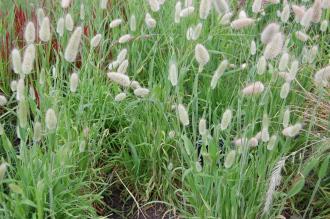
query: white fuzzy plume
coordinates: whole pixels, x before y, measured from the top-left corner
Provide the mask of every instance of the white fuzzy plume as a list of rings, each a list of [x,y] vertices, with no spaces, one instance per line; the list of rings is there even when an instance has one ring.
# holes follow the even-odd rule
[[[67,46],[65,50],[64,57],[68,62],[75,62],[79,51],[79,46],[81,41],[82,33],[82,27],[77,27],[71,36],[68,42]]]

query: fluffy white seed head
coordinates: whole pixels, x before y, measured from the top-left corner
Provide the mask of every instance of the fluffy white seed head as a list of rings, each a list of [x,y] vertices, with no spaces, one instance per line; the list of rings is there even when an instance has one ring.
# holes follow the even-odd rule
[[[56,129],[57,125],[57,117],[55,111],[53,109],[49,108],[46,113],[45,120],[46,128],[50,131],[54,131]]]
[[[59,35],[61,37],[64,35],[65,21],[63,17],[62,17],[58,19],[57,24],[56,31]]]
[[[310,8],[305,12],[303,17],[302,18],[300,22],[301,25],[307,29],[308,29],[312,21],[313,16],[314,12],[313,8],[312,7]]]
[[[187,111],[185,107],[181,104],[180,103],[177,107],[178,114],[180,122],[185,126],[188,126],[189,124],[189,116]]]
[[[73,73],[72,75],[71,73],[70,82],[70,90],[73,94],[74,93],[77,91],[79,81],[79,77],[77,73]]]
[[[134,32],[136,31],[136,17],[133,13],[130,18],[130,23],[129,21],[130,29],[133,33]]]
[[[290,6],[288,3],[284,5],[281,15],[281,20],[283,23],[287,23],[289,19],[290,15]]]
[[[286,99],[290,91],[290,82],[286,82],[282,85],[280,93],[280,97],[283,99]]]
[[[314,77],[314,81],[317,86],[325,87],[329,87],[330,85],[330,65],[326,67],[321,69],[315,73]]]
[[[235,29],[236,30],[242,29],[250,26],[254,24],[254,19],[250,18],[240,18],[238,19],[237,19],[231,22],[231,28]]]
[[[330,9],[330,0],[323,0],[322,3],[322,8],[325,9]]]
[[[122,44],[126,43],[134,38],[129,34],[124,34],[126,35],[121,36],[118,41],[121,45]]]
[[[150,92],[149,89],[145,88],[138,88],[134,90],[134,92],[135,96],[144,98],[144,97],[148,96]]]
[[[123,20],[118,18],[119,19],[113,19],[115,20],[111,21],[110,25],[109,25],[111,29],[117,27],[123,23]]]
[[[320,28],[321,32],[326,32],[326,31],[328,27],[328,21],[327,20],[323,20],[321,23],[321,24]]]
[[[83,20],[85,19],[85,8],[83,3],[81,3],[80,8],[80,19]]]
[[[277,57],[282,51],[284,44],[284,37],[282,33],[276,33],[272,40],[268,43],[264,51],[264,55],[266,59],[272,59]]]
[[[37,121],[37,122],[34,123],[33,130],[33,140],[36,142],[40,141],[42,137],[42,127],[41,123]]]
[[[228,153],[225,158],[224,165],[226,169],[227,167],[227,169],[231,167],[234,164],[236,156],[236,150],[232,150],[229,152]]]
[[[228,64],[228,60],[223,60],[219,65],[213,75],[211,81],[211,89],[215,89],[215,88],[217,85],[218,81],[220,78],[224,73],[227,68],[229,63]]]
[[[45,16],[44,10],[42,8],[38,8],[36,13],[37,15],[37,19],[39,26],[41,24],[43,19]]]
[[[203,23],[198,23],[195,27],[192,32],[192,37],[191,35],[192,40],[197,40],[199,37],[201,33],[203,25],[201,24]]]
[[[99,46],[100,43],[102,39],[102,35],[100,34],[95,35],[91,40],[91,44],[90,42],[91,46],[91,47],[95,48],[95,47]]]
[[[175,60],[171,60],[169,66],[169,73],[168,78],[172,85],[173,86],[177,86],[178,82],[178,68]]]
[[[17,48],[14,48],[12,51],[11,55],[12,61],[12,65],[13,69],[16,74],[21,74],[22,70],[22,64],[20,52]]]
[[[181,1],[178,1],[175,6],[174,21],[176,23],[180,23],[180,17],[181,19],[180,12],[181,14],[182,5]]]
[[[19,101],[21,101],[25,99],[25,88],[24,79],[19,79],[17,85],[17,90],[16,99]]]
[[[194,12],[195,8],[191,6],[189,7],[187,7],[181,10],[180,13],[180,17],[188,17],[189,16]]]
[[[221,130],[225,130],[229,127],[232,120],[232,111],[230,109],[226,109],[224,113],[223,114],[220,125]]]
[[[258,61],[257,66],[257,74],[261,75],[265,73],[267,69],[267,61],[265,57],[263,56],[261,56]]]
[[[250,46],[250,53],[251,55],[255,55],[257,50],[256,44],[254,40],[252,40]]]
[[[201,72],[204,66],[209,62],[210,58],[209,54],[206,48],[201,44],[197,44],[195,47],[195,57],[199,65],[199,72]]]
[[[66,61],[71,62],[75,62],[79,51],[80,41],[81,43],[82,31],[82,27],[77,27],[73,33],[72,34],[68,42],[67,46],[65,50],[64,57]]]
[[[313,11],[312,22],[317,23],[319,23],[321,21],[322,11],[322,3],[321,1],[323,0],[315,0],[313,6],[312,5]]]
[[[138,81],[132,81],[130,87],[134,90],[141,87]]]
[[[15,80],[11,81],[10,86],[12,92],[13,92],[17,91],[17,82],[18,81]]]
[[[149,5],[152,11],[155,12],[159,11],[160,9],[160,5],[158,0],[148,0]]]
[[[290,74],[289,77],[290,75],[289,80],[291,81],[295,79],[299,69],[299,61],[297,60],[293,60],[290,67],[290,71],[289,72]]]
[[[45,17],[42,21],[39,32],[39,37],[41,41],[46,42],[50,41],[51,39],[51,35],[50,22],[49,17]]]
[[[120,62],[116,60],[111,62],[110,62],[108,66],[108,69],[111,71],[115,70],[116,69],[117,69],[120,64]]]
[[[130,85],[130,80],[128,76],[127,75],[115,72],[109,72],[107,75],[110,80],[124,87],[129,87]]]
[[[28,102],[26,100],[22,100],[18,102],[17,115],[19,122],[19,126],[22,128],[26,128],[28,125]]]
[[[62,0],[61,3],[61,7],[64,8],[64,9],[69,7],[71,3],[71,0]]]
[[[247,95],[246,96],[259,94],[263,92],[265,87],[264,86],[262,82],[258,81],[255,82],[250,84],[245,87],[242,91],[243,95]]]
[[[117,70],[117,72],[122,74],[126,74],[128,66],[129,66],[129,62],[127,59],[123,61],[119,66]]]
[[[211,0],[201,0],[200,4],[199,13],[200,19],[206,19],[208,16],[210,12],[212,5],[212,4]]]
[[[151,17],[151,16],[148,12],[145,17],[145,21],[146,25],[149,29],[151,29],[155,28],[157,23],[155,19]]]
[[[287,107],[283,114],[283,126],[284,128],[288,127],[288,126],[290,122],[290,109],[291,108]]]
[[[100,0],[100,5],[99,3],[100,9],[104,10],[107,9],[108,0]]]
[[[122,63],[126,58],[128,51],[125,47],[124,49],[123,49],[118,53],[117,58],[117,62]]]
[[[253,13],[257,13],[261,12],[262,7],[263,3],[263,0],[254,0],[252,6],[252,11]]]
[[[271,41],[275,34],[279,32],[280,30],[280,26],[276,23],[271,23],[267,25],[264,29],[261,34],[261,40],[263,44],[267,44]]]
[[[6,97],[0,94],[0,106],[5,106],[7,103],[8,102]]]
[[[71,15],[71,14],[68,13],[65,17],[65,27],[68,31],[72,31],[74,28],[74,21]]]
[[[277,141],[277,135],[275,134],[271,136],[267,145],[267,150],[271,151],[275,148]]]
[[[126,93],[123,92],[118,94],[115,96],[115,101],[118,102],[122,101],[127,97]]]
[[[35,32],[35,27],[33,22],[28,22],[25,29],[24,36],[25,41],[29,44],[31,44],[35,42],[36,35]]]
[[[213,5],[215,9],[218,13],[219,14],[225,14],[230,12],[230,8],[228,3],[227,0],[213,0]]]
[[[309,36],[305,33],[301,31],[297,31],[296,33],[295,31],[295,35],[297,39],[303,42],[306,42],[309,38]]]
[[[33,69],[34,62],[36,54],[35,48],[34,44],[29,44],[25,50],[23,57],[22,68],[22,73],[26,75],[31,73],[31,72]]]
[[[207,123],[205,118],[201,118],[199,122],[199,134],[203,136],[206,134],[207,134]]]
[[[302,130],[303,126],[301,123],[296,123],[295,125],[289,126],[287,127],[282,130],[282,134],[287,137],[292,137],[290,138],[297,136],[300,132]]]
[[[304,6],[292,5],[292,9],[295,15],[295,18],[296,22],[300,23],[305,13],[305,8]]]
[[[286,53],[283,53],[280,59],[278,68],[279,68],[280,71],[284,71],[286,70],[288,66],[289,60],[290,57],[288,53],[284,52]]]
[[[233,14],[231,12],[227,12],[229,13],[224,14],[221,19],[220,22],[220,24],[224,25],[228,25],[230,22],[231,18]]]

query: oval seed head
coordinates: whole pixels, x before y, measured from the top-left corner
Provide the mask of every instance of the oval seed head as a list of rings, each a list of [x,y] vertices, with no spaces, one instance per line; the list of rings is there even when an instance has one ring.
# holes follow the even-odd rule
[[[120,44],[123,44],[133,39],[133,38],[130,34],[126,34],[122,36],[121,36],[118,41]]]
[[[211,89],[215,89],[216,85],[217,85],[218,81],[220,78],[224,73],[227,68],[229,63],[228,64],[228,60],[223,60],[219,65],[215,72],[214,73],[211,80]]]
[[[275,148],[277,141],[277,135],[275,134],[271,136],[269,141],[267,145],[267,150],[271,151]]]
[[[7,103],[7,98],[5,96],[1,95],[0,96],[0,106],[5,106]]]
[[[109,25],[110,29],[112,29],[119,26],[123,23],[123,20],[121,19],[114,19]]]
[[[227,168],[227,169],[231,167],[234,164],[236,156],[236,150],[232,150],[226,155],[224,163],[225,168]]]
[[[310,53],[308,57],[308,63],[311,63],[309,64],[313,63],[318,54],[318,52],[319,50],[317,45],[315,45],[311,48]]]
[[[17,91],[17,82],[18,81],[15,80],[11,81],[10,86],[12,92],[13,92]]]
[[[264,52],[264,55],[266,59],[272,59],[277,57],[282,51],[284,44],[284,38],[282,34],[283,33],[277,33],[273,38],[267,45]]]
[[[77,73],[73,73],[72,75],[71,73],[70,82],[70,90],[73,94],[74,93],[78,90],[77,89],[79,81],[79,78]]]
[[[120,63],[116,60],[114,62],[113,60],[110,64],[109,62],[108,68],[111,72],[112,71],[118,68],[118,67]]]
[[[283,53],[280,59],[279,64],[279,70],[281,71],[285,71],[287,69],[289,60],[290,57],[288,53],[284,52],[286,53]]]
[[[289,4],[285,4],[285,5],[281,14],[281,20],[283,23],[287,23],[289,19],[290,15],[290,6]]]
[[[328,21],[327,20],[323,20],[321,24],[320,30],[323,32],[327,31],[328,27]]]
[[[236,30],[238,30],[251,26],[253,23],[254,25],[254,19],[250,18],[239,18],[241,19],[237,19],[231,22],[231,27]]]
[[[20,102],[19,100],[17,111],[17,115],[19,122],[19,126],[22,128],[26,128],[28,124],[28,104],[26,100],[21,100]]]
[[[141,87],[138,81],[132,81],[130,87],[134,90],[138,88],[142,88]]]
[[[108,0],[100,0],[100,6],[99,4],[100,8],[100,9],[104,10],[107,9]]]
[[[130,21],[129,25],[130,23],[130,30],[133,32],[137,31],[136,30],[136,18],[134,14],[132,16],[131,14]]]
[[[221,130],[226,130],[229,126],[232,120],[232,111],[230,109],[226,109],[225,112],[224,112],[222,117],[220,126]]]
[[[181,19],[180,12],[181,14],[182,5],[181,1],[178,1],[175,6],[175,11],[174,22],[176,23],[180,23],[180,17]]]
[[[65,17],[65,27],[68,31],[72,31],[74,28],[74,21],[71,15],[71,14],[68,13]]]
[[[119,94],[115,96],[115,101],[118,102],[122,101],[127,97],[126,93],[122,92],[123,93],[119,93]]]
[[[297,31],[296,33],[295,31],[295,35],[297,39],[303,42],[306,42],[309,38],[309,36],[305,33],[301,31]]]
[[[199,65],[199,72],[201,72],[204,66],[209,62],[210,58],[209,54],[206,48],[201,44],[197,44],[195,48],[195,57]]]
[[[36,142],[40,141],[42,137],[42,126],[40,122],[35,122],[34,125],[34,127],[33,140]]]
[[[321,69],[315,73],[314,77],[314,81],[317,86],[328,87],[330,86],[330,65],[326,67]]]
[[[29,44],[25,50],[23,58],[22,69],[22,73],[26,75],[31,73],[32,69],[33,71],[33,66],[35,58],[36,53],[34,44]]]
[[[58,19],[57,24],[56,31],[59,35],[61,37],[64,35],[65,21],[63,17],[62,17]]]
[[[42,21],[39,32],[39,37],[41,41],[46,42],[50,41],[51,39],[51,33],[50,26],[50,22],[48,17],[45,17]]]
[[[130,80],[128,76],[120,73],[113,72],[109,72],[107,75],[110,80],[124,87],[129,87],[130,85]]]
[[[206,19],[208,16],[210,12],[212,5],[212,4],[211,0],[201,0],[199,11],[200,18],[202,19]]]
[[[35,27],[33,23],[33,21],[32,23],[31,21],[27,23],[24,34],[24,38],[27,43],[30,44],[35,42],[36,35],[35,32]]]
[[[12,51],[11,55],[12,57],[12,65],[13,69],[16,74],[21,74],[22,70],[22,64],[21,57],[20,53],[18,49],[14,48]]]
[[[263,142],[268,142],[270,138],[268,128],[262,128],[261,134],[261,138]]]
[[[262,7],[263,3],[263,0],[254,0],[253,4],[252,5],[252,11],[253,13],[257,13],[261,12]]]
[[[49,131],[55,131],[57,126],[57,118],[56,114],[54,110],[50,108],[50,109],[47,110],[45,120],[46,126]]]
[[[287,137],[292,137],[290,138],[297,136],[300,132],[301,131],[303,126],[302,125],[301,123],[298,123],[296,124],[283,129],[282,132],[283,135]]]
[[[321,19],[322,13],[322,3],[321,1],[323,0],[315,0],[313,6],[312,5],[313,11],[312,22],[317,23],[319,23]]]
[[[150,29],[151,29],[155,28],[157,23],[155,19],[154,20],[148,12],[145,16],[145,20],[146,26]]]
[[[145,88],[138,88],[134,90],[134,92],[135,96],[144,98],[144,97],[148,96],[150,92],[149,89]]]
[[[129,63],[127,59],[123,61],[119,66],[117,70],[117,72],[122,74],[126,74],[128,66],[129,66]]]
[[[206,134],[207,134],[207,128],[206,119],[202,118],[201,118],[199,122],[199,132],[201,136],[202,134],[202,136]]]
[[[180,17],[187,17],[191,15],[191,13],[192,15],[195,9],[193,6],[189,6],[191,7],[187,7],[181,10],[180,13]]]
[[[261,56],[258,61],[257,66],[257,74],[261,75],[265,73],[267,69],[267,61],[265,57],[263,56]]]
[[[71,3],[71,0],[62,0],[61,3],[61,7],[64,8],[64,9],[69,7]]]
[[[189,27],[187,30],[186,35],[186,37],[188,41],[191,40],[192,40],[194,34],[194,30],[193,27]]]
[[[298,74],[299,66],[299,61],[297,60],[293,60],[291,64],[290,71],[289,70],[290,75],[289,75],[290,77],[288,78],[290,82],[291,81],[294,80],[296,76],[297,72]]]
[[[330,9],[330,0],[323,0],[322,3],[322,8],[325,9]]]
[[[168,78],[170,81],[172,85],[173,86],[177,86],[178,82],[178,70],[176,62],[173,59],[170,63],[169,68],[169,73]]]
[[[290,122],[290,109],[288,106],[284,112],[283,117],[283,126],[284,128],[288,127],[288,126]]]
[[[213,3],[213,5],[215,9],[218,13],[219,14],[221,14],[222,15],[230,12],[230,8],[229,5],[226,0],[214,0]]]
[[[2,163],[0,166],[0,180],[1,182],[4,178],[7,170],[7,163]]]
[[[159,0],[148,0],[149,5],[152,11],[155,12],[159,11],[160,9],[160,5],[158,1]]]
[[[248,140],[247,145],[249,147],[254,147],[258,146],[259,142],[257,138],[253,137],[252,138]]]
[[[94,36],[91,40],[91,47],[95,48],[96,47],[100,44],[102,37],[102,35],[100,34],[98,34]]]
[[[183,126],[188,126],[189,124],[189,116],[187,111],[183,105],[181,104],[180,103],[177,107],[178,115],[179,115],[179,119]]]
[[[286,82],[282,85],[280,93],[280,97],[283,99],[286,99],[289,93],[290,89],[290,82]]]
[[[201,24],[203,23],[198,23],[195,27],[193,31],[192,32],[192,40],[197,40],[199,37],[201,33],[203,25]]]
[[[37,19],[39,26],[41,24],[43,19],[45,16],[44,10],[42,8],[38,8],[37,11],[36,15],[37,13]]]
[[[80,19],[83,20],[85,19],[85,8],[83,3],[81,3],[80,8]]]
[[[313,16],[314,12],[313,8],[312,7],[310,8],[305,12],[303,17],[302,18],[300,22],[301,25],[307,29],[308,29],[312,21]]]
[[[21,101],[25,99],[25,88],[24,79],[20,79],[18,80],[17,89],[17,94],[16,99],[19,101]]]
[[[75,62],[79,51],[79,46],[81,41],[82,33],[82,29],[81,27],[77,27],[71,36],[68,42],[67,46],[65,50],[64,56],[65,60],[72,63],[73,62]]]
[[[304,6],[292,5],[292,9],[295,15],[295,21],[299,23],[300,23],[305,13],[305,8]]]
[[[250,46],[250,53],[251,55],[255,55],[257,50],[255,41],[253,40],[252,39]]]
[[[250,84],[245,87],[242,91],[243,95],[249,96],[250,95],[256,95],[262,93],[264,90],[264,86],[261,81],[257,81],[255,82]]]
[[[271,41],[275,34],[279,32],[280,30],[280,26],[276,23],[271,23],[267,25],[264,29],[261,34],[261,40],[263,44],[267,44]]]
[[[125,47],[124,49],[123,49],[119,52],[117,56],[117,60],[116,60],[119,64],[123,62],[126,58],[128,51]]]
[[[228,25],[230,22],[230,20],[233,14],[230,12],[225,14],[224,14],[221,19],[220,22],[220,24],[224,25]]]

